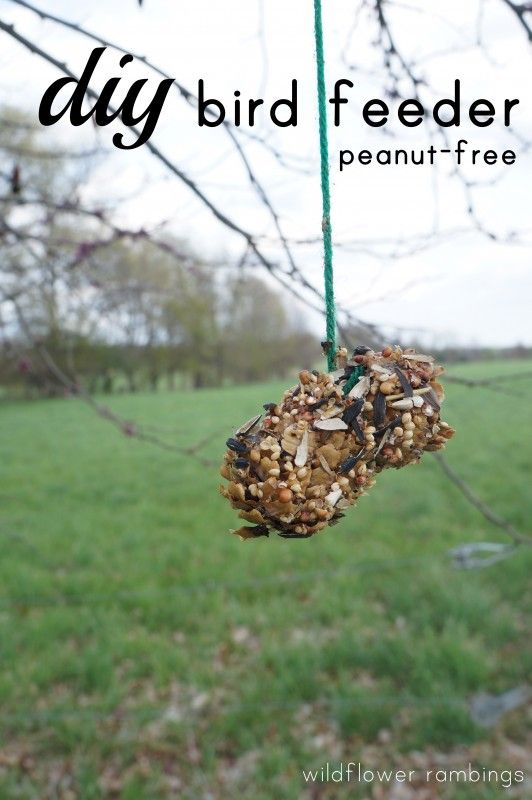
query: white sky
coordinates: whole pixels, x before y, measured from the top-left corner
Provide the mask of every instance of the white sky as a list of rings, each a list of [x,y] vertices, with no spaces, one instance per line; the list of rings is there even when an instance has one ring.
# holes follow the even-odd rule
[[[278,150],[297,158],[305,172],[285,170],[258,145],[246,145],[248,155],[280,215],[287,235],[301,240],[319,235],[321,218],[318,168],[311,0],[193,0],[145,0],[141,11],[135,0],[54,0],[40,5],[146,56],[195,92],[199,78],[205,78],[207,92],[227,103],[238,88],[243,99],[261,96],[269,103],[288,95],[292,77],[299,83],[299,123],[296,128],[276,129],[265,114],[255,130],[268,137]],[[421,329],[428,344],[435,340],[457,343],[510,344],[518,342],[532,344],[530,305],[532,282],[526,234],[523,245],[497,243],[475,231],[447,237],[442,245],[397,260],[340,246],[336,252],[336,297],[365,319],[385,325]],[[333,184],[333,228],[337,242],[363,243],[384,238],[404,240],[430,232],[436,223],[442,232],[470,227],[463,188],[451,177],[449,156],[441,156],[440,166],[353,166],[340,175],[337,168],[338,149],[427,148],[430,144],[426,123],[407,133],[392,115],[384,133],[364,125],[360,107],[371,97],[382,97],[386,78],[371,46],[375,33],[362,16],[349,40],[354,20],[354,0],[324,2],[328,85],[345,76],[355,81],[340,129],[331,130],[331,173]],[[504,97],[521,99],[512,119],[521,135],[532,137],[529,53],[525,35],[501,0],[486,0],[482,29],[489,56],[469,47],[476,37],[478,3],[451,0],[444,5],[413,0],[389,8],[397,44],[409,58],[449,52],[422,64],[439,99],[450,95],[455,77],[462,82],[462,117],[470,102],[482,96],[493,101],[500,113]],[[220,225],[180,181],[167,173],[144,149],[124,152],[111,148],[112,129],[103,127],[97,136],[114,151],[92,176],[87,195],[94,203],[122,197],[118,214],[130,225],[150,227],[163,221],[207,255],[241,256],[244,243]],[[173,91],[169,96],[152,140],[239,224],[255,232],[273,237],[273,226],[252,193],[243,170],[224,131],[197,127],[195,113]],[[483,130],[466,124],[448,130],[452,146],[460,138],[468,139],[470,148],[516,149],[518,162],[512,166],[474,167],[467,175],[489,183],[475,194],[477,212],[486,228],[504,236],[509,230],[525,230],[530,224],[530,158],[506,129],[495,125]],[[58,73],[2,33],[0,53],[0,101],[25,107],[36,116],[40,96]],[[41,21],[8,0],[0,0],[0,18],[81,73],[93,45],[88,40]],[[126,83],[137,77],[150,77],[150,98],[159,80],[138,63],[119,70],[117,56],[110,52],[94,77],[96,89],[110,76],[123,74]],[[308,279],[320,287],[321,253],[319,244],[295,248],[296,260]],[[82,147],[95,136],[91,124],[74,130],[65,120],[52,129],[54,136]],[[352,74],[342,59],[343,52],[364,69]],[[282,252],[272,239],[267,253],[282,263]],[[415,10],[426,5],[442,16],[430,17]],[[320,317],[309,312],[309,322],[320,331]]]

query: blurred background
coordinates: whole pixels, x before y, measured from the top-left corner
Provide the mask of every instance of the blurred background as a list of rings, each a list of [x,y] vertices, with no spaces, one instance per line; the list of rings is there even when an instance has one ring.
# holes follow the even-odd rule
[[[530,797],[530,779],[507,788],[507,771],[526,770],[532,757],[530,718],[530,468],[532,363],[529,189],[532,122],[528,99],[532,8],[526,3],[492,0],[439,6],[386,0],[339,0],[324,7],[328,85],[343,77],[355,82],[339,128],[331,128],[331,168],[339,338],[348,347],[394,343],[428,349],[447,364],[445,419],[458,430],[445,455],[379,479],[377,487],[339,525],[308,541],[263,540],[242,544],[228,533],[238,519],[218,493],[218,466],[227,436],[266,403],[277,400],[302,367],[323,368],[322,251],[312,3],[273,0],[179,3],[160,0],[91,2],[0,0],[0,413],[1,419],[0,798],[268,799],[404,799]],[[164,76],[176,79],[150,143],[128,153],[111,145],[122,124],[71,126],[67,118],[47,130],[38,125],[37,109],[44,90],[67,69],[78,77],[96,46],[108,47],[90,85],[98,92],[112,75],[123,76],[113,100],[118,107],[134,79],[149,78],[141,96],[146,104]],[[443,156],[434,166],[353,166],[339,174],[338,151],[452,148],[461,137],[474,148],[516,151],[515,165],[463,165]],[[497,117],[490,127],[437,128],[429,115],[420,127],[406,130],[392,114],[402,99],[418,98],[427,109],[451,94],[456,77],[462,84],[462,117],[480,96],[494,102]],[[302,772],[340,761],[417,771],[408,784],[306,782]],[[229,109],[225,126],[197,127],[198,79]],[[298,127],[275,128],[266,109],[290,92],[291,79],[299,81]],[[232,125],[233,91],[266,101],[255,127]],[[423,780],[423,769],[465,769],[469,763],[494,773],[480,782]],[[365,101],[384,99],[393,111],[383,129],[366,127],[360,114]],[[508,128],[502,122],[504,98],[520,98]],[[118,67],[124,51],[136,55],[133,64]]]

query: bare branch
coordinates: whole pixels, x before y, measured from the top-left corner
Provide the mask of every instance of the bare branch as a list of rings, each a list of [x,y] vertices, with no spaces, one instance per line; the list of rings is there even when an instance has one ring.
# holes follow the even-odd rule
[[[324,294],[309,282],[289,255],[289,271],[281,271],[279,266],[266,256],[252,233],[241,226],[220,209],[203,191],[198,184],[164,154],[150,139],[146,144],[146,148],[200,200],[216,219],[232,232],[243,238],[259,265],[263,267],[286,289],[307,305],[324,315]],[[65,63],[60,61],[23,35],[17,32],[14,26],[0,20],[0,29],[13,38],[31,52],[37,55],[55,67],[68,77],[76,81],[80,79]],[[377,327],[355,317],[348,311],[340,307],[338,311],[344,315],[347,320],[375,333]],[[293,283],[297,284],[321,302],[319,309],[298,293]],[[88,86],[87,95],[94,100],[98,100],[98,93]],[[116,109],[109,104],[109,111],[116,114]],[[140,135],[137,128],[132,125],[131,130]],[[21,4],[22,0],[10,0]],[[274,213],[274,222],[279,223]],[[285,241],[285,252],[289,252]]]
[[[479,511],[486,520],[506,533],[516,545],[527,545],[532,546],[532,537],[517,530],[510,522],[503,518],[494,511],[482,500],[478,497],[468,485],[449,464],[445,457],[438,453],[434,453],[435,457],[439,465],[445,474],[454,485],[458,488],[469,503]]]
[[[520,24],[526,32],[529,41],[532,42],[532,28],[526,16],[532,13],[532,3],[517,3],[512,0],[501,0],[516,16]]]

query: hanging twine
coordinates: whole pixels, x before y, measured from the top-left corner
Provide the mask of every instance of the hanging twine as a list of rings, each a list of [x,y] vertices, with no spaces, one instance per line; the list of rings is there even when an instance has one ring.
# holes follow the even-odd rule
[[[335,369],[336,335],[336,319],[333,274],[333,257],[332,232],[330,214],[331,208],[330,191],[326,93],[325,82],[325,70],[323,36],[322,9],[321,0],[314,0],[317,79],[319,131],[321,174],[322,207],[323,211],[322,222],[322,228],[324,255],[324,277],[325,295],[327,354],[327,365],[330,372]]]

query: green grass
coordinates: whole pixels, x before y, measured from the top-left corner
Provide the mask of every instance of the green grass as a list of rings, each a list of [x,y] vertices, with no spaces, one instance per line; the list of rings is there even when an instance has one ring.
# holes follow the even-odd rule
[[[406,765],[413,751],[475,752],[498,737],[519,741],[527,736],[524,713],[510,714],[494,733],[474,726],[466,705],[475,692],[499,692],[526,681],[532,667],[529,643],[531,553],[525,548],[496,567],[479,571],[454,571],[444,556],[449,548],[468,541],[497,541],[504,537],[466,503],[429,455],[421,465],[380,476],[376,487],[338,526],[308,541],[261,540],[243,543],[226,532],[239,522],[218,491],[218,469],[202,467],[197,460],[124,437],[75,399],[1,406],[0,637],[0,797],[153,800],[166,797],[267,799],[317,798],[305,791],[300,772],[328,760],[355,760],[373,744],[386,764],[392,756]],[[498,512],[526,531],[532,526],[530,380],[508,385],[514,396],[448,384],[444,417],[459,431],[448,447],[448,460]],[[212,435],[202,454],[219,460],[227,434],[265,402],[277,399],[284,387],[277,384],[189,393],[123,396],[108,401],[119,414],[173,431],[167,438],[183,446]],[[479,789],[454,787],[441,797],[492,798],[501,792],[485,785]],[[526,362],[474,365],[477,376],[527,369]],[[323,788],[319,798],[344,797],[338,787]],[[351,787],[346,797],[367,797]],[[488,766],[495,769],[500,742]]]

